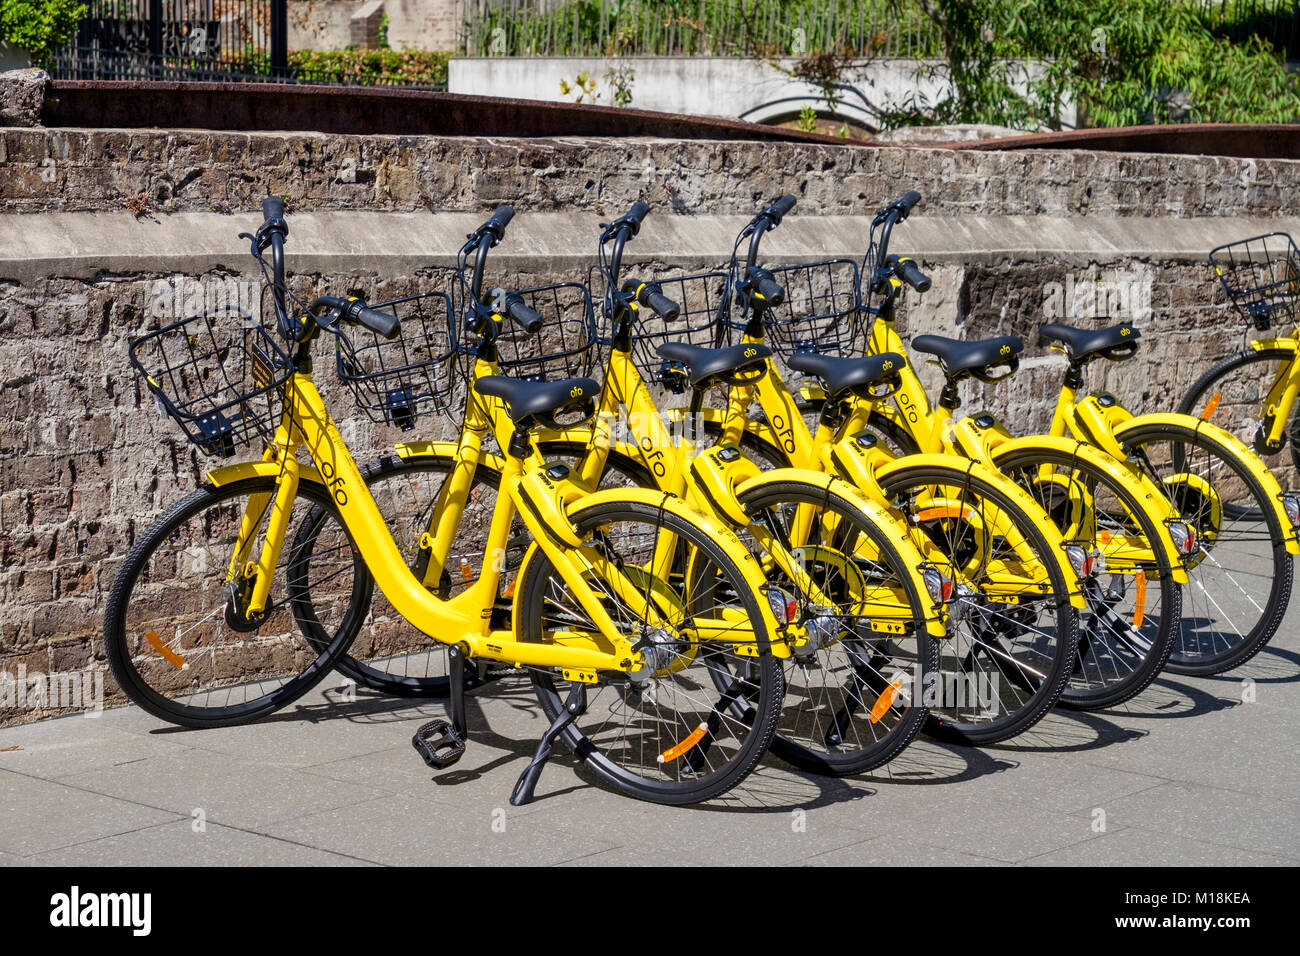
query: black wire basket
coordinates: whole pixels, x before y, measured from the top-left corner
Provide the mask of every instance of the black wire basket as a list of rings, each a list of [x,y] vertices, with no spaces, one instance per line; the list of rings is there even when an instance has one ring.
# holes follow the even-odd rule
[[[358,407],[377,423],[393,425],[403,430],[412,429],[420,415],[429,412],[446,412],[451,409],[454,389],[453,362],[456,350],[452,329],[452,310],[450,297],[442,291],[412,295],[369,306],[374,309],[393,313],[401,321],[401,333],[391,341],[361,326],[351,327],[337,337],[337,368],[340,379],[350,386]]]
[[[1297,305],[1300,300],[1300,252],[1289,234],[1276,232],[1220,246],[1210,253],[1210,261],[1226,292],[1236,309],[1261,332],[1275,325],[1284,326],[1297,324]]]
[[[273,436],[283,411],[283,387],[294,371],[290,358],[267,331],[242,309],[231,308],[210,310],[181,320],[129,343],[130,362],[143,377],[158,406],[179,425],[188,439],[207,455],[223,458],[234,456],[236,449]]]
[[[847,356],[862,354],[865,347],[866,329],[862,315],[858,263],[849,259],[834,259],[780,267],[769,270],[785,292],[782,304],[764,312],[765,342],[777,355],[787,360],[796,353],[807,352]],[[733,320],[733,328],[744,328],[743,315],[739,321]]]
[[[664,384],[671,380],[672,363],[666,362],[658,352],[659,346],[667,342],[682,342],[702,347],[711,348],[725,343],[727,332],[726,324],[728,277],[726,272],[717,271],[686,275],[669,275],[648,280],[658,285],[662,294],[678,305],[680,312],[676,319],[666,321],[646,306],[639,307],[631,326],[631,354],[633,362],[648,382]],[[613,336],[612,317],[606,315],[602,332],[602,344],[609,345]]]
[[[597,356],[598,337],[589,289],[583,283],[560,283],[518,291],[524,303],[542,316],[542,326],[538,332],[530,333],[504,314],[496,338],[499,373],[526,380],[553,380],[591,375]],[[465,342],[459,348],[463,377],[468,381],[475,360],[474,343]]]

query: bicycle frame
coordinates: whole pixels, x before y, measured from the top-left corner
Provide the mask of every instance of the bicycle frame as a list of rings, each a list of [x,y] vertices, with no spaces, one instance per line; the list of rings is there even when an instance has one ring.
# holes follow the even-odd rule
[[[1148,476],[1126,461],[1126,451],[1099,446],[1080,433],[1068,438],[1065,424],[1073,420],[1064,391],[1054,414],[1052,430],[1046,435],[1014,437],[994,422],[969,416],[954,422],[950,412],[941,406],[932,406],[921,381],[909,362],[899,371],[902,384],[891,404],[871,402],[869,410],[878,414],[912,437],[924,451],[964,455],[998,470],[1000,460],[1025,448],[1049,448],[1084,459],[1133,491],[1139,505],[1151,517],[1161,536],[1159,543],[1170,561],[1174,581],[1184,585],[1188,580],[1182,557],[1169,531],[1168,523],[1180,518],[1169,497]],[[1104,544],[1107,567],[1114,573],[1135,572],[1138,566],[1158,564],[1149,542],[1128,541],[1125,535],[1115,534]],[[868,347],[872,354],[888,351],[906,355],[906,346],[893,326],[891,302],[883,305],[871,330]],[[1043,479],[1048,479],[1051,473],[1044,470]]]
[[[216,469],[207,477],[215,487],[258,475],[277,478],[266,535],[255,559],[252,532],[260,522],[262,503],[249,501],[231,564],[231,581],[241,574],[254,580],[246,616],[263,614],[299,481],[312,481],[328,491],[348,532],[383,594],[403,617],[438,643],[464,645],[467,655],[522,666],[563,668],[570,679],[594,682],[598,671],[635,671],[643,665],[642,655],[618,629],[584,577],[593,574],[608,583],[617,595],[652,626],[678,633],[661,614],[651,588],[638,586],[576,533],[569,514],[610,501],[636,501],[676,514],[705,528],[742,570],[751,586],[761,593],[763,582],[754,559],[730,530],[695,513],[663,493],[638,488],[592,493],[575,482],[550,479],[535,447],[526,459],[510,456],[501,461],[502,483],[492,516],[485,556],[504,552],[511,522],[518,513],[533,536],[534,544],[552,563],[600,632],[596,634],[554,634],[549,644],[518,641],[512,631],[492,630],[490,619],[501,581],[498,563],[486,560],[480,580],[458,596],[446,600],[436,597],[408,567],[312,379],[309,362],[302,362],[285,387],[285,412],[263,460]],[[457,467],[441,504],[444,522],[435,525],[431,564],[440,568],[446,559],[486,437],[491,432],[503,448],[508,447],[515,428],[500,402],[481,397],[470,402],[457,449]],[[767,638],[782,633],[771,611],[759,602],[765,628],[759,632],[739,621],[692,619],[692,630],[702,638],[733,642],[739,654],[789,656],[784,642]],[[495,363],[480,361],[476,374],[494,374]],[[299,449],[309,452],[311,465],[298,463]]]

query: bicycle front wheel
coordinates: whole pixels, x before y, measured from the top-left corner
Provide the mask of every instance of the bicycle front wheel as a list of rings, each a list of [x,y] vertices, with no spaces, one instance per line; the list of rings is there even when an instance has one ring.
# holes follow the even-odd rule
[[[688,804],[720,796],[745,778],[763,756],[775,730],[783,695],[782,673],[771,653],[743,659],[736,644],[717,635],[716,622],[728,622],[744,638],[762,638],[759,600],[732,559],[706,532],[674,513],[639,503],[612,502],[579,509],[571,516],[580,535],[591,539],[604,558],[653,599],[667,627],[652,626],[604,580],[592,573],[585,578],[621,632],[641,650],[646,664],[639,673],[605,672],[585,688],[585,708],[562,733],[567,746],[604,782],[631,796],[662,804]],[[518,581],[520,606],[516,626],[521,640],[555,644],[574,634],[602,639],[569,586],[542,551],[536,550],[526,559]],[[543,711],[553,721],[564,708],[574,685],[548,670],[533,670],[534,685]],[[662,547],[665,533],[676,541],[671,573],[665,578],[650,574],[657,545]],[[719,691],[714,675],[732,675]],[[696,624],[706,619],[714,624],[705,631]]]
[[[268,476],[197,490],[167,512],[135,543],[116,576],[106,606],[104,632],[107,660],[122,690],[145,710],[169,722],[194,728],[234,725],[263,717],[301,697],[327,674],[346,648],[356,618],[369,605],[369,576],[353,543],[336,518],[343,542],[321,566],[323,582],[312,593],[313,618],[298,620],[289,599],[287,578],[292,549],[286,542],[274,572],[266,612],[252,621],[239,609],[248,589],[242,567],[231,570],[245,517],[251,522],[252,557],[260,552],[276,489],[276,479]],[[290,529],[313,509],[335,512],[332,500],[324,490],[302,481],[292,508]]]

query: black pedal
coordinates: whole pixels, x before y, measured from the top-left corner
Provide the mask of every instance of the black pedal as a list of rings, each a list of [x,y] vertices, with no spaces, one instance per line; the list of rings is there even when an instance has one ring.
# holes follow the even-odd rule
[[[437,769],[444,769],[456,763],[465,753],[466,743],[464,735],[449,721],[441,719],[430,722],[419,728],[412,739],[412,744],[428,766]]]

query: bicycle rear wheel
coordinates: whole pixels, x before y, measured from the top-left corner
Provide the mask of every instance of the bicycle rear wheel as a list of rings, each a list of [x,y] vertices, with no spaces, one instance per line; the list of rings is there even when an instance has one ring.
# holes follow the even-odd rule
[[[624,793],[661,804],[687,804],[717,797],[739,783],[759,762],[775,731],[783,694],[782,672],[770,652],[751,659],[754,669],[724,681],[726,689],[719,691],[714,676],[740,674],[736,644],[700,634],[692,625],[704,619],[728,621],[744,634],[762,627],[758,600],[738,568],[707,533],[673,513],[638,503],[613,502],[581,508],[571,516],[580,535],[591,538],[607,560],[652,593],[670,629],[651,627],[598,576],[586,578],[619,629],[640,646],[647,663],[640,673],[605,672],[585,688],[585,709],[562,733],[566,744],[596,776]],[[552,643],[571,633],[594,635],[597,629],[544,552],[532,550],[519,575],[519,613],[515,624],[521,640]],[[543,712],[553,721],[565,706],[574,685],[552,671],[533,669],[533,681]],[[663,532],[676,536],[676,554],[670,579],[653,579],[646,569]]]
[[[1209,370],[1190,388],[1177,409],[1180,413],[1204,419],[1228,431],[1256,452],[1284,488],[1300,488],[1300,410],[1293,410],[1291,420],[1283,430],[1281,447],[1274,450],[1265,447],[1261,430],[1270,390],[1279,377],[1287,372],[1295,358],[1295,353],[1288,349],[1267,348],[1259,350],[1248,349],[1224,360]],[[1227,512],[1230,518],[1261,518],[1261,513],[1242,502],[1228,504]]]
[[[391,696],[440,699],[449,694],[447,647],[430,639],[402,617],[379,591],[370,585],[365,592],[368,605],[348,619],[352,632],[346,653],[336,663],[337,669],[363,686]],[[400,550],[413,568],[419,559],[421,536],[429,530],[431,514],[447,477],[457,465],[454,457],[443,455],[424,455],[408,459],[388,455],[366,466],[361,473]],[[477,581],[485,556],[487,537],[501,475],[484,463],[476,468],[454,544],[434,593],[447,600]],[[320,580],[331,573],[331,559],[344,544],[336,512],[317,507],[299,526],[293,538],[294,561],[290,578],[292,596],[299,616],[310,618],[314,593]],[[506,577],[517,570],[529,540],[522,522],[517,517],[503,561]],[[465,686],[476,686],[504,671],[500,667],[467,668]],[[498,613],[508,613],[506,601]]]
[[[1195,428],[1153,423],[1124,432],[1123,442],[1143,470],[1166,489],[1183,517],[1197,530],[1197,551],[1189,564],[1182,622],[1167,668],[1175,673],[1206,676],[1232,669],[1253,657],[1276,634],[1290,601],[1294,558],[1285,550],[1283,525],[1267,492],[1235,453],[1207,432]]]
[[[1141,506],[1136,494],[1097,466],[1080,457],[1051,449],[1026,448],[998,459],[996,466],[1030,494],[1059,528],[1067,541],[1103,558],[1080,578],[1087,604],[1072,673],[1061,699],[1062,705],[1089,710],[1116,706],[1144,690],[1163,668],[1173,648],[1181,620],[1182,593],[1173,579],[1172,561],[1160,541],[1158,527]]]
[[[242,723],[262,717],[298,699],[325,676],[345,650],[357,616],[369,604],[368,576],[360,555],[336,518],[343,543],[322,565],[322,580],[311,596],[315,614],[309,619],[296,618],[288,593],[287,572],[292,549],[286,541],[275,570],[266,614],[253,622],[238,610],[248,588],[241,573],[231,579],[229,572],[244,514],[254,518],[254,555],[261,547],[277,479],[267,476],[196,490],[158,519],[133,546],[114,580],[105,611],[104,637],[108,662],[122,690],[145,710],[165,720],[189,727],[215,727]],[[301,482],[289,521],[298,522],[313,508],[336,513],[330,496],[316,485]]]

